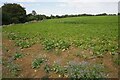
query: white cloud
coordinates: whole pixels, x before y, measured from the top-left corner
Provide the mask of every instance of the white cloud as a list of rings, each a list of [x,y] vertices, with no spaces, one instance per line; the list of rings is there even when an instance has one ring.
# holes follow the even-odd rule
[[[86,0],[58,0],[60,1],[56,0],[43,0],[45,1],[41,0],[8,0],[14,2],[18,1],[18,3],[22,5],[22,6],[26,8],[27,13],[29,13],[33,10],[37,10],[35,11],[40,14],[45,14],[49,15],[53,14],[54,15],[59,14],[57,15],[66,14],[73,14],[88,13],[96,14],[99,13],[105,13],[103,12],[110,13],[117,13],[118,9],[118,7],[117,3],[118,5],[117,1],[119,0],[106,0],[102,1],[98,0],[88,0],[90,1]],[[53,3],[51,2],[49,1],[53,1]],[[4,1],[5,3],[5,0]],[[40,2],[42,3],[39,3]]]
[[[66,8],[67,9],[69,13],[77,14],[82,13],[89,13],[93,14],[104,13],[117,13],[118,11],[118,3],[116,2],[77,2],[73,1],[75,2],[67,2],[63,4],[64,3],[62,3],[57,6],[64,8],[62,9]]]

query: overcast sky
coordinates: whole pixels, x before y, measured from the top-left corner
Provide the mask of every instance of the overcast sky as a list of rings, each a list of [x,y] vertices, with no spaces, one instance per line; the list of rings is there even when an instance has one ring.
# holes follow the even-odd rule
[[[0,1],[0,5],[1,7],[4,3],[8,2],[7,3],[11,2],[9,3],[18,3],[22,5],[26,9],[27,13],[31,13],[32,11],[33,10],[34,10],[39,14],[52,15],[50,14],[54,15],[58,15],[71,14],[81,14],[85,13],[92,14],[107,13],[109,14],[113,13],[111,14],[116,13],[114,14],[118,13],[118,1],[120,0],[105,0],[101,2],[101,0],[2,0],[4,1]]]

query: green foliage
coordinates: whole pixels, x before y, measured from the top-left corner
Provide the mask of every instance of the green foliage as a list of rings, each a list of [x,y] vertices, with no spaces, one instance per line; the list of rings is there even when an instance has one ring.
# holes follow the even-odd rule
[[[8,33],[8,38],[12,40],[15,40],[15,45],[20,47],[21,48],[27,48],[32,46],[35,42],[35,40],[29,38],[31,37],[29,35],[25,33],[21,34],[18,36],[18,32],[17,34],[10,32],[12,33]]]
[[[15,3],[11,4],[13,3],[5,3],[2,7],[2,15],[3,15],[2,19],[3,17],[2,24],[6,24],[17,23],[22,23],[26,21],[26,17],[25,19],[26,15],[26,10],[20,5]]]
[[[87,50],[88,49],[92,50],[93,54],[96,56],[104,56],[102,55],[108,52],[110,52],[115,53],[118,49],[118,29],[117,25],[118,21],[117,16],[89,16],[86,17],[78,17],[68,18],[56,19],[46,20],[41,22],[24,24],[15,25],[11,25],[11,27],[7,27],[3,28],[3,32],[6,32],[6,34],[11,40],[15,40],[17,46],[19,46],[22,48],[27,48],[31,46],[36,43],[42,43],[43,46],[45,50],[54,50],[58,49],[63,51],[69,49],[69,47],[74,46],[79,47],[83,50]],[[77,24],[72,23],[71,22],[76,22]],[[67,22],[68,24],[65,23]]]
[[[68,49],[71,47],[78,47],[82,50],[90,50],[93,52],[94,56],[103,56],[105,53],[110,52],[113,56],[118,50],[118,26],[117,28],[118,21],[117,16],[94,16],[90,17],[86,16],[88,17],[77,17],[69,18],[55,19],[47,20],[35,23],[21,24],[12,25],[9,27],[4,27],[3,30],[3,35],[7,35],[9,39],[14,40],[16,45],[22,48],[27,48],[31,46],[36,43],[38,43],[42,44],[45,50],[61,50],[63,51]],[[106,76],[103,70],[104,66],[102,65],[97,64],[93,65],[90,64],[85,62],[81,63],[70,62],[67,66],[62,66],[56,63],[55,62],[52,66],[48,65],[46,65],[45,64],[44,69],[46,73],[50,73],[52,71],[60,75],[62,76],[60,77],[64,77],[66,76],[73,79],[74,78],[82,78],[86,79],[91,78],[101,78]],[[39,57],[41,58],[36,58],[32,63],[32,68],[39,68],[46,60],[45,58]],[[81,55],[81,53],[77,53],[76,56],[78,56],[86,58],[87,56],[85,55]],[[115,57],[114,56],[113,61],[118,64],[119,64],[119,60]],[[21,55],[17,55],[18,58]]]
[[[51,68],[51,69],[48,70],[50,71],[51,70],[52,71],[60,75],[60,77],[65,77],[73,79],[81,79],[79,78],[86,79],[90,79],[101,78],[105,78],[106,76],[105,70],[103,69],[105,69],[103,65],[99,64],[95,64],[93,65],[87,62],[75,63],[77,62],[69,62],[67,66],[61,66],[60,64],[56,63],[53,64]]]
[[[31,44],[29,40],[16,40],[16,46],[20,46],[21,49],[31,47],[32,43]]]
[[[17,58],[22,58],[24,56],[20,53],[16,52],[14,56],[14,60],[19,59]]]
[[[15,33],[9,33],[8,36],[9,39],[14,40],[18,37],[17,36]]]
[[[46,19],[46,16],[44,15],[38,15],[28,14],[27,16],[27,20],[28,22],[31,21],[35,20],[38,21]]]
[[[57,49],[62,49],[63,51],[63,49],[67,50],[69,47],[70,46],[69,43],[68,43],[63,40],[58,40],[55,45],[55,47],[59,48]]]
[[[36,16],[31,14],[28,14],[27,17],[27,21],[29,21],[36,20]]]
[[[57,48],[57,49],[66,50],[68,49],[70,45],[68,45],[70,44],[66,42],[63,40],[51,40],[45,39],[42,44],[43,44],[43,45],[46,51],[47,50],[51,50]]]
[[[45,40],[43,41],[43,45],[45,49],[46,50],[50,50],[55,48],[54,45],[54,40]]]
[[[46,61],[46,59],[41,57],[40,58],[36,58],[32,63],[32,68],[34,69],[35,68],[39,68],[41,65],[42,64]]]
[[[67,72],[67,68],[66,67],[62,67],[60,64],[56,63],[55,62],[52,66],[52,71],[54,71],[56,73],[61,75],[61,77],[65,77],[64,76]]]
[[[51,71],[51,68],[47,63],[44,68],[45,72],[48,73]]]

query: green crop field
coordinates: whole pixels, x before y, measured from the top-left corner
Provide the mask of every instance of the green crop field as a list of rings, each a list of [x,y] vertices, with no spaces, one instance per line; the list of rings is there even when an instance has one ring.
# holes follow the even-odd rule
[[[35,22],[30,22],[22,24],[15,24],[11,25],[3,26],[2,30],[3,34],[3,50],[6,53],[5,56],[10,55],[16,57],[14,58],[19,60],[18,61],[18,65],[20,65],[24,63],[20,63],[19,59],[24,60],[25,56],[28,61],[26,54],[28,53],[33,54],[35,53],[42,54],[50,55],[48,57],[33,58],[31,63],[30,61],[31,66],[30,73],[29,71],[29,67],[28,70],[29,74],[35,74],[31,71],[37,68],[37,69],[39,73],[39,69],[44,69],[45,73],[43,74],[46,74],[40,77],[42,77],[46,75],[48,75],[48,77],[62,77],[79,78],[83,78],[110,77],[112,76],[101,75],[101,68],[99,64],[99,66],[94,66],[94,65],[99,63],[103,66],[106,67],[109,66],[109,67],[109,70],[106,71],[104,69],[105,73],[106,74],[113,75],[108,73],[110,69],[113,70],[113,74],[114,74],[112,77],[116,77],[114,70],[118,69],[113,65],[119,65],[120,63],[116,56],[118,51],[118,16],[85,16],[83,17],[75,17],[65,18],[55,19],[51,19]],[[65,69],[61,64],[63,63],[58,64],[57,62],[52,64],[53,63],[48,64],[49,62],[50,57],[55,55],[57,58],[53,60],[58,60],[59,56],[65,55],[65,54],[69,55],[73,54],[74,58],[67,58],[65,59],[66,63],[69,62],[69,66]],[[71,61],[76,58],[83,59],[82,61],[84,61],[89,60],[87,61],[92,63],[84,65],[81,63],[82,64],[71,65],[69,61]],[[8,67],[9,70],[15,74],[18,70],[18,72],[17,78],[19,74],[24,74],[25,76],[23,77],[26,77],[22,68],[19,73],[19,69],[17,70],[11,69],[11,67]],[[39,52],[36,52],[30,47],[34,47],[34,45],[40,45],[41,48],[42,46],[42,51],[35,47],[35,49]],[[95,63],[88,59],[93,59],[93,58],[97,60],[98,59],[102,60],[104,61],[103,62],[97,62]],[[11,49],[8,45],[10,44],[5,44],[4,42],[13,43],[11,46],[13,46],[13,51],[11,51]],[[9,59],[7,59],[3,57],[3,64],[11,66],[5,61]],[[88,70],[88,72],[83,73],[78,71],[80,71],[83,69]],[[90,69],[89,69],[84,66],[89,65],[90,65],[93,64]],[[112,62],[114,63],[107,63],[107,61],[104,62],[107,58],[107,60]],[[17,62],[16,60],[13,60],[14,64],[16,64]],[[39,67],[43,64],[44,68],[41,67],[41,68]],[[92,71],[96,70],[97,69],[100,71],[95,71],[95,73]],[[77,52],[73,50],[76,48]],[[67,69],[71,67],[71,70]],[[89,53],[92,55],[87,54],[85,53]],[[12,55],[15,53],[16,53],[16,55]],[[110,68],[109,64],[112,66]],[[78,69],[77,72],[76,71],[75,73],[76,69]],[[11,77],[10,73],[8,75]],[[11,53],[11,54],[7,54],[7,53]],[[61,62],[64,62],[65,64],[64,60]],[[57,55],[55,54],[60,53]],[[28,50],[28,52],[25,51]],[[84,51],[84,53],[81,52]],[[56,74],[53,73],[56,72]],[[36,76],[35,76],[33,77],[38,77]],[[14,49],[15,46],[15,51]],[[34,52],[32,53],[29,52]],[[105,55],[110,55],[108,56]]]

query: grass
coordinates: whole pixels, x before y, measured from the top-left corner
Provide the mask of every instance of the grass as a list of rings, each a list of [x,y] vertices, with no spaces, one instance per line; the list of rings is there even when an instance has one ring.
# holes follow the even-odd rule
[[[77,17],[70,18],[56,19],[46,20],[42,22],[33,23],[25,24],[19,24],[13,25],[10,27],[8,27],[4,26],[3,30],[3,34],[5,34],[7,35],[9,39],[13,40],[16,42],[16,46],[20,46],[22,48],[26,48],[30,47],[34,44],[37,43],[41,43],[44,47],[45,50],[50,50],[58,48],[59,49],[63,50],[63,51],[68,49],[70,46],[74,46],[79,47],[82,49],[92,49],[95,55],[99,55],[103,54],[107,51],[113,52],[117,51],[118,47],[118,31],[117,22],[118,24],[117,16],[96,16],[94,17]]]

